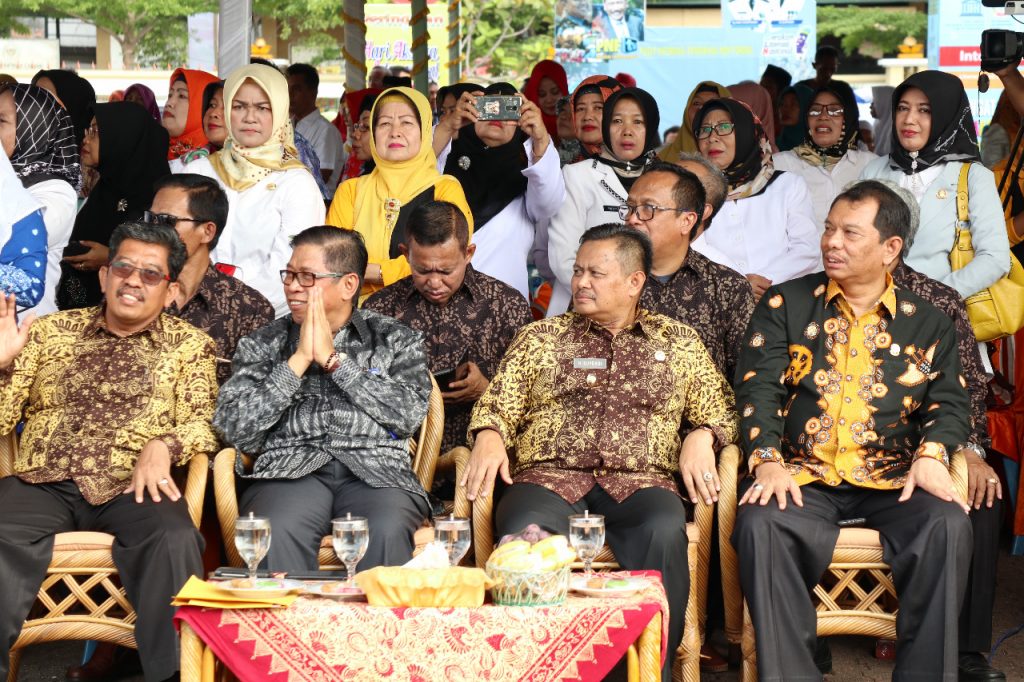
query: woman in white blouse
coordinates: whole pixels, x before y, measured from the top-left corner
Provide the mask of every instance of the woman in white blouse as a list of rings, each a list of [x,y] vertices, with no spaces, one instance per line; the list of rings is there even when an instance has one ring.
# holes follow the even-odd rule
[[[724,172],[729,183],[729,194],[709,229],[692,243],[692,248],[714,260],[707,244],[724,254],[750,282],[756,296],[760,297],[769,286],[820,270],[820,251],[810,195],[806,183],[799,175],[775,170],[769,141],[760,121],[744,103],[728,98],[708,101],[695,118],[693,126],[700,153]]]
[[[230,207],[228,221],[212,257],[246,283],[259,291],[272,303],[278,316],[289,312],[278,274],[290,257],[290,238],[305,228],[324,224],[325,206],[314,178],[299,159],[290,118],[287,81],[280,72],[269,66],[255,64],[240,68],[230,75],[224,84],[224,101],[228,106],[228,135],[223,148],[209,157],[197,159],[186,166],[188,171],[217,179],[226,191]]]
[[[877,157],[873,153],[856,149],[860,131],[857,104],[851,87],[845,82],[833,80],[812,94],[804,122],[804,140],[791,150],[774,154],[773,161],[776,169],[795,173],[804,179],[811,193],[816,227],[820,236],[833,199],[850,183],[858,180],[864,167]]]
[[[911,76],[895,89],[892,98],[894,117],[891,153],[867,165],[862,174],[863,179],[882,179],[894,181],[914,195],[921,207],[919,229],[905,260],[909,266],[952,287],[965,298],[985,289],[1004,275],[1009,269],[1009,245],[1003,211],[992,172],[981,164],[972,113],[962,82],[954,75],[938,71],[922,71]],[[957,218],[956,197],[959,174],[964,163],[970,164],[968,179],[970,229],[975,256],[962,270],[951,271],[949,256],[954,244]]]
[[[619,222],[619,207],[626,203],[629,189],[653,156],[659,144],[659,114],[657,104],[650,94],[638,88],[625,88],[612,93],[605,102],[602,117],[603,145],[600,155],[563,167],[566,199],[551,221],[548,233],[548,254],[550,267],[556,278],[547,312],[549,316],[558,315],[566,310],[570,301],[570,284],[579,239],[588,228],[610,222]]]

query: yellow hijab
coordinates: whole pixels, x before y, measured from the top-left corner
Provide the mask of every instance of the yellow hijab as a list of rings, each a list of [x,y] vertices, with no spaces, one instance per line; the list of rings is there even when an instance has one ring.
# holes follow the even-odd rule
[[[690,127],[686,121],[686,115],[689,110],[693,100],[700,91],[710,86],[717,90],[719,98],[727,98],[731,96],[729,90],[720,84],[710,81],[702,81],[692,90],[687,100],[679,130],[677,135],[673,142],[662,148],[658,155],[661,160],[672,163],[678,161],[680,153],[697,153],[698,149],[696,139]]]
[[[444,177],[437,170],[437,159],[432,147],[432,113],[427,98],[416,90],[405,87],[394,87],[386,90],[377,98],[371,111],[370,138],[370,149],[375,168],[370,174],[360,179],[354,203],[354,228],[365,233],[384,227],[386,233],[390,234],[397,220],[400,208],[428,188],[435,185]],[[418,113],[421,133],[420,149],[415,156],[405,161],[399,162],[388,161],[378,155],[374,141],[377,110],[388,100],[394,100],[395,95],[401,95],[410,102]]]
[[[242,192],[275,172],[295,168],[305,168],[295,147],[293,127],[289,115],[289,99],[287,79],[275,68],[259,64],[252,64],[240,68],[232,72],[225,82],[224,97],[228,135],[222,149],[210,156],[210,161],[223,182],[232,189]],[[267,95],[271,104],[273,120],[271,135],[265,143],[256,147],[243,147],[234,137],[231,122],[230,108],[236,93],[246,80],[250,80],[262,89]]]

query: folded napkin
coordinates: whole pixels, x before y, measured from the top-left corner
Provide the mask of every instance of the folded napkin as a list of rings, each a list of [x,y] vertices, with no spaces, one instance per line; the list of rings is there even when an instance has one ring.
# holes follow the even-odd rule
[[[225,591],[214,584],[204,581],[192,575],[172,601],[172,606],[195,606],[209,608],[236,609],[288,607],[300,596],[294,593],[283,596],[268,597],[237,596]]]

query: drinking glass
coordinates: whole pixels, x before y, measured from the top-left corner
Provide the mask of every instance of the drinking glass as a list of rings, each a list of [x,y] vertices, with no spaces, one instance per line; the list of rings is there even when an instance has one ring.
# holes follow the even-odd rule
[[[249,579],[255,585],[257,567],[266,555],[271,543],[271,528],[269,518],[255,516],[252,512],[247,516],[237,518],[235,524],[235,543],[237,551],[248,567]]]
[[[332,520],[332,541],[335,552],[341,561],[345,564],[348,578],[348,585],[353,586],[357,565],[364,555],[368,546],[368,523],[366,517],[353,516],[349,513],[345,517]]]
[[[583,561],[585,574],[589,578],[593,561],[605,543],[605,533],[604,516],[598,515],[583,514],[583,515],[569,515],[570,527],[570,533],[569,540],[577,555]]]
[[[435,527],[436,539],[445,545],[449,558],[451,566],[457,566],[467,552],[471,542],[470,519],[452,516],[435,520]]]

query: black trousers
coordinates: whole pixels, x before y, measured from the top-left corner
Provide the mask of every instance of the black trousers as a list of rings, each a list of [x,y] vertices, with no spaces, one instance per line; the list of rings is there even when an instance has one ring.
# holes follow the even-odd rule
[[[128,598],[137,613],[135,634],[146,680],[165,680],[179,669],[178,639],[172,621],[175,609],[170,604],[172,598],[190,576],[202,574],[202,538],[191,522],[184,499],[155,503],[148,497],[139,505],[132,496],[119,495],[105,504],[94,506],[85,501],[76,485],[70,481],[48,484],[28,484],[14,477],[0,478],[0,576],[4,577],[0,597],[0,680],[7,677],[10,651],[32,606],[51,559],[55,533],[76,530],[100,531],[114,535],[112,556]]]
[[[762,682],[823,679],[812,660],[816,637],[816,616],[809,593],[829,565],[839,531],[838,520],[861,517],[881,535],[884,560],[891,566],[899,601],[897,621],[897,652],[893,680],[957,681],[958,619],[972,552],[972,532],[969,517],[958,507],[918,489],[906,503],[897,502],[901,491],[877,491],[843,484],[835,488],[815,484],[802,486],[803,508],[790,502],[782,512],[774,500],[766,505],[741,505],[731,541],[738,552],[741,582],[755,628],[759,678]],[[749,478],[741,486],[740,496],[753,483]]]
[[[322,537],[331,534],[331,519],[341,517],[347,513],[368,518],[369,545],[357,569],[364,570],[379,566],[401,565],[411,559],[414,547],[413,535],[428,515],[429,509],[425,499],[398,488],[374,488],[360,480],[342,463],[334,460],[313,473],[298,479],[255,480],[243,492],[239,499],[240,516],[250,512],[270,518],[272,535],[270,549],[261,566],[272,571],[316,570],[318,566],[318,553]]]
[[[592,513],[605,516],[606,540],[622,568],[628,570],[657,570],[661,572],[670,610],[669,627],[669,653],[663,673],[669,680],[675,651],[682,639],[690,581],[687,558],[686,512],[683,501],[671,492],[657,487],[639,490],[619,504],[596,484],[578,503],[570,504],[557,494],[541,486],[526,483],[509,486],[499,500],[495,514],[495,524],[498,537],[519,531],[533,522],[550,532],[569,536],[568,516],[588,510]]]
[[[992,645],[992,623],[999,544],[999,536],[1003,511],[1002,500],[994,499],[993,507],[988,508],[983,504],[980,509],[971,509],[970,518],[973,531],[973,549],[968,580],[959,622],[959,650],[963,652],[988,652]]]

